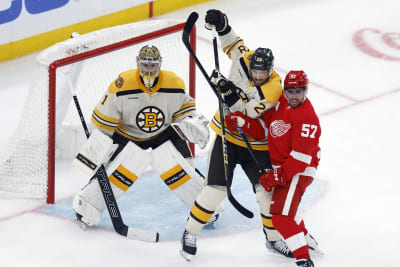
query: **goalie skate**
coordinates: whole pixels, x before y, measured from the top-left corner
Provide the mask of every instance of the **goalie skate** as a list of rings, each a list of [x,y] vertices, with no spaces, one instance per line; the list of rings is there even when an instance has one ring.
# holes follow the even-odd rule
[[[86,230],[89,226],[89,224],[83,221],[82,218],[83,218],[82,215],[81,215],[77,213],[75,213],[76,217],[76,220],[78,225],[82,230]]]

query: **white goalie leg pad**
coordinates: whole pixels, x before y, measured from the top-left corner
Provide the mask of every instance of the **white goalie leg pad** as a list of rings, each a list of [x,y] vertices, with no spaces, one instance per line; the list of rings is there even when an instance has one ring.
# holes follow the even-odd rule
[[[180,152],[175,147],[169,140],[152,151],[152,157],[151,166],[157,171],[164,182],[182,201],[188,208],[192,207],[195,199],[204,186],[204,180],[184,158]]]
[[[89,194],[92,194],[92,197],[99,198],[98,201],[101,201],[102,197],[101,193],[100,188],[97,181],[93,180],[85,188],[89,187],[91,189],[82,190],[75,194],[73,201],[73,207],[74,211],[82,216],[81,220],[89,226],[95,226],[100,223],[102,210],[101,210],[86,199]],[[91,202],[96,202],[95,200]]]
[[[99,130],[95,128],[86,142],[78,153],[72,163],[90,176],[94,174],[95,169],[103,163],[108,161],[111,156],[114,152],[117,149],[118,145],[114,144],[111,138]]]
[[[180,122],[170,124],[173,128],[178,134],[182,138],[190,142],[197,144],[202,148],[206,146],[209,140],[210,135],[208,126],[209,122],[203,114],[197,114],[193,116],[189,116],[185,118]]]
[[[107,173],[109,177],[111,184],[120,188],[121,190],[126,191],[137,179],[146,169],[149,165],[152,159],[151,157],[151,153],[146,151],[142,149],[131,141],[129,141],[115,159],[111,162],[107,168]]]
[[[272,216],[270,213],[270,207],[272,195],[272,192],[268,192],[259,184],[258,183],[255,187],[256,191],[256,199],[260,209],[262,220],[263,228],[267,236],[269,241],[276,241],[281,239],[281,237],[278,231],[273,227],[272,220]]]
[[[193,234],[198,234],[201,230],[207,223],[223,201],[227,194],[226,187],[224,186],[214,186],[206,185],[198,196],[191,210],[190,215],[186,224],[186,230]]]
[[[128,143],[106,170],[109,178],[112,189],[116,199],[117,199],[130,187],[143,172],[149,164],[151,160],[151,156],[150,154],[131,142]],[[81,190],[75,196],[73,202],[73,207],[75,211],[82,216],[82,221],[92,226],[96,225],[100,222],[101,214],[106,208],[104,199],[99,185],[97,180],[93,180]]]

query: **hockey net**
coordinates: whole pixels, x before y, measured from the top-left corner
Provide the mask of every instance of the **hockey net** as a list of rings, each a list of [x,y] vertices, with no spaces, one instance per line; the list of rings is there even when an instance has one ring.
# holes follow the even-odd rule
[[[73,93],[77,95],[86,123],[89,124],[93,108],[110,84],[122,72],[129,69],[136,68],[136,57],[140,48],[145,45],[154,45],[159,48],[163,59],[161,68],[173,71],[183,79],[190,94],[194,97],[195,89],[195,66],[181,40],[184,23],[180,21],[162,20],[150,20],[107,28],[65,40],[46,49],[37,56],[36,80],[30,88],[21,118],[16,130],[11,139],[7,150],[0,160],[0,190],[20,197],[35,198],[47,198],[47,203],[54,203],[55,163],[56,158],[73,158],[86,139],[78,114],[72,100]],[[195,47],[195,30],[191,35],[191,42]]]

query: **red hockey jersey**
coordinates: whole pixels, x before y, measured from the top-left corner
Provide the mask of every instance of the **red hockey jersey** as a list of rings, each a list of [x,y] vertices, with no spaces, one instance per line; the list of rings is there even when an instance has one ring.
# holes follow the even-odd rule
[[[274,167],[282,167],[285,179],[291,180],[296,174],[300,174],[314,177],[315,176],[320,157],[319,139],[321,134],[321,129],[318,117],[311,103],[308,99],[301,105],[293,110],[290,106],[283,94],[274,108],[264,114],[261,118],[268,130],[268,140],[271,162]],[[253,119],[250,128],[246,132],[256,138],[265,138],[265,132],[261,128],[261,124]]]

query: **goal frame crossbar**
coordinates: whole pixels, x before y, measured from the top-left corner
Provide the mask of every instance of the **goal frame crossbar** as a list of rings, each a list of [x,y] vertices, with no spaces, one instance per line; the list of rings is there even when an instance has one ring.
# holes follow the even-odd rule
[[[119,42],[101,47],[65,58],[56,60],[51,63],[48,68],[49,82],[49,90],[48,131],[48,171],[47,194],[47,204],[54,204],[55,200],[55,129],[56,119],[55,115],[56,107],[56,72],[59,67],[71,64],[97,56],[124,48],[132,45],[150,40],[154,38],[181,31],[183,32],[186,23],[181,23],[171,26],[135,37]],[[189,94],[195,99],[195,62],[192,57],[189,56]],[[192,47],[196,52],[196,28],[190,33],[190,42]],[[194,144],[190,143],[190,148],[194,156]]]

